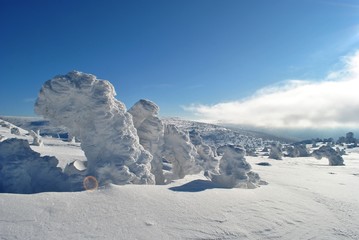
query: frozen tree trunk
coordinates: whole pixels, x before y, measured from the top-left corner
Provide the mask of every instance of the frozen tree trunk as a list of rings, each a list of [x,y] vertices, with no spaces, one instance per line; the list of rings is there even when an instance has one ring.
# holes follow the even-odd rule
[[[114,88],[111,83],[105,80],[99,80],[93,75],[74,71],[64,75],[57,76],[46,82],[42,87],[35,105],[35,112],[49,119],[55,123],[67,127],[73,135],[78,136],[81,140],[81,146],[88,160],[87,167],[87,174],[96,177],[100,184],[110,183],[121,184],[133,183],[136,184],[154,184],[154,177],[150,171],[150,162],[152,158],[151,154],[140,145],[138,137],[132,121],[131,115],[127,113],[124,104],[115,99],[116,94]]]

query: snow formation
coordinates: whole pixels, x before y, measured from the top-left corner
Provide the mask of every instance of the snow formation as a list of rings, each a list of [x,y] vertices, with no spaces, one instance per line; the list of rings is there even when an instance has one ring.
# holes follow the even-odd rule
[[[195,148],[191,142],[188,134],[180,130],[174,125],[170,124],[165,125],[164,134],[164,143],[162,155],[164,161],[172,163],[172,171],[166,174],[166,180],[169,181],[182,178],[187,175],[199,173],[202,169],[196,162],[195,156],[196,152]]]
[[[306,157],[310,156],[310,154],[309,150],[306,146],[305,144],[296,144],[294,145],[290,145],[286,146],[286,150],[287,152],[286,156],[291,157]]]
[[[265,182],[260,180],[259,175],[251,171],[251,165],[246,161],[245,157],[245,149],[231,145],[224,146],[224,153],[219,165],[219,172],[218,174],[207,171],[205,174],[210,180],[218,185],[218,186],[226,188],[247,188],[251,189],[256,187],[261,184],[265,184]]]
[[[271,143],[270,147],[270,151],[269,158],[278,160],[282,160],[283,153],[282,152],[282,147],[280,143],[278,142],[275,142]]]
[[[93,75],[74,71],[64,75],[59,75],[48,81],[43,85],[35,105],[35,112],[51,120],[56,124],[66,126],[69,130],[70,134],[81,139],[81,147],[85,154],[88,161],[87,166],[87,175],[91,175],[96,177],[100,184],[104,184],[110,182],[117,184],[125,184],[129,183],[140,184],[154,184],[155,180],[153,175],[150,171],[151,154],[140,145],[136,130],[133,124],[131,115],[126,112],[126,108],[123,103],[115,99],[116,94],[113,85],[109,82],[105,80],[99,80]]]
[[[213,153],[208,146],[200,142],[194,146],[191,141],[188,132],[182,131],[172,124],[164,124],[158,116],[159,108],[156,104],[148,100],[142,99],[127,111],[133,116],[133,121],[142,146],[153,155],[153,159],[151,163],[152,168],[152,172],[155,176],[156,184],[166,184],[176,179],[180,179],[187,175],[197,173],[204,169],[214,169],[219,162],[213,158]],[[171,164],[171,168],[167,170],[164,170],[163,162]]]
[[[55,157],[51,157],[47,156],[41,157],[39,153],[35,152],[31,149],[27,140],[12,138],[0,142],[0,192],[11,193],[19,193],[26,194],[53,191],[59,192],[64,191],[70,191],[69,187],[67,183],[67,179],[66,175],[62,173],[61,169],[57,167],[58,161]]]
[[[323,146],[322,146],[318,149],[313,151],[312,155],[317,159],[321,159],[322,157],[326,157],[329,161],[329,165],[332,166],[339,166],[344,165],[344,161],[341,155],[335,150],[331,147],[327,145]]]
[[[29,133],[33,138],[33,140],[32,144],[38,146],[43,146],[43,142],[39,133],[36,133],[32,130],[30,130]]]
[[[162,122],[158,117],[159,107],[154,103],[148,100],[140,99],[135,105],[131,107],[128,111],[133,117],[133,122],[138,134],[140,143],[144,148],[152,154],[153,158],[151,162],[151,171],[155,177],[156,184],[165,184],[165,179],[162,168],[163,168],[162,159],[162,150],[164,143],[164,126]]]
[[[219,162],[215,157],[215,155],[210,146],[205,143],[204,142],[198,131],[197,131],[193,129],[189,133],[190,138],[191,142],[195,147],[197,151],[197,162],[201,165],[204,170],[210,170],[208,171],[218,172]]]

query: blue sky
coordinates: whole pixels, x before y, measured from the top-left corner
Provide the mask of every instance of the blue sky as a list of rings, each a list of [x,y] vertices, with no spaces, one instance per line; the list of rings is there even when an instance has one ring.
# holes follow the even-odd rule
[[[162,0],[101,1],[39,0],[0,0],[0,76],[1,80],[0,95],[0,115],[33,115],[33,105],[42,84],[53,76],[75,70],[91,73],[102,79],[108,79],[115,87],[119,100],[123,101],[129,109],[140,98],[150,99],[160,106],[162,116],[178,116],[205,120],[209,116],[198,110],[198,106],[214,107],[221,103],[242,102],[257,95],[258,91],[293,79],[320,82],[327,79],[330,73],[347,69],[347,62],[342,62],[343,56],[354,56],[359,46],[359,2],[348,0],[225,0]],[[222,119],[208,119],[216,122]]]

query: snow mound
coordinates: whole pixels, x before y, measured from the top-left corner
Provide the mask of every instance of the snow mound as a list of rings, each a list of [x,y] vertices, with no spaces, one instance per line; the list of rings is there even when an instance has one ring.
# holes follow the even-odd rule
[[[35,112],[54,122],[55,124],[62,125],[68,128],[71,135],[81,138],[81,146],[88,160],[87,167],[87,175],[95,176],[101,185],[111,182],[117,184],[125,184],[129,183],[140,184],[155,184],[154,175],[150,173],[152,155],[141,146],[130,114],[126,112],[126,106],[115,98],[116,93],[112,84],[105,80],[99,80],[94,75],[73,71],[65,75],[59,75],[48,81],[43,85],[36,102],[35,107]]]
[[[47,156],[41,157],[39,153],[33,151],[30,147],[28,141],[23,139],[12,138],[0,142],[0,192],[11,193],[20,193],[27,194],[52,191],[61,192],[70,190],[67,183],[67,177],[62,173],[61,169],[57,167],[58,161],[55,157],[51,157]]]
[[[260,180],[259,175],[256,173],[251,171],[251,165],[246,161],[245,157],[245,150],[241,147],[237,147],[233,145],[228,145],[223,148],[224,149],[224,153],[219,165],[219,174],[211,173],[213,172],[207,171],[205,174],[211,181],[222,187],[227,188],[246,188],[250,189],[258,187],[261,184],[265,184],[265,182]]]

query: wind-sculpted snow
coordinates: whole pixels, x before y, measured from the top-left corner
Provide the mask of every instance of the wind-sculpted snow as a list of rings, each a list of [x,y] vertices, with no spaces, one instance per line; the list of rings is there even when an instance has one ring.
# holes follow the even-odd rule
[[[314,150],[312,154],[315,158],[320,160],[323,157],[327,158],[329,161],[329,165],[332,166],[340,166],[344,165],[344,161],[341,155],[335,150],[331,147],[327,145],[323,146],[322,145],[319,149],[315,150]]]
[[[258,185],[266,183],[263,181],[261,181],[258,174],[251,171],[251,167],[249,163],[245,160],[245,149],[231,145],[228,145],[224,147],[224,153],[220,161],[219,168],[219,174],[214,173],[210,171],[206,171],[206,176],[212,181],[222,187],[227,188],[256,188]]]
[[[0,142],[0,192],[11,193],[20,193],[25,194],[54,191],[69,191],[70,189],[67,181],[67,177],[62,173],[61,169],[57,167],[58,161],[55,157],[48,157],[50,156],[40,157],[39,153],[35,152],[31,149],[27,140],[12,138]]]
[[[151,162],[151,171],[155,176],[156,184],[165,184],[165,178],[163,173],[162,152],[163,147],[164,143],[164,126],[162,122],[158,117],[159,107],[154,103],[148,100],[139,100],[135,105],[131,107],[128,111],[132,116],[134,125],[137,130],[137,133],[139,137],[140,143],[144,148],[152,154],[153,158]]]
[[[48,118],[56,124],[66,126],[72,135],[81,138],[81,147],[85,153],[88,161],[87,166],[87,174],[95,176],[100,183],[103,184],[110,182],[117,184],[124,184],[128,183],[141,184],[154,184],[154,177],[150,172],[150,162],[152,158],[151,154],[140,145],[138,137],[132,121],[132,117],[126,111],[125,105],[114,98],[116,94],[114,88],[111,83],[105,80],[99,80],[93,75],[74,71],[64,75],[57,76],[44,84],[39,94],[35,107],[35,112]]]

